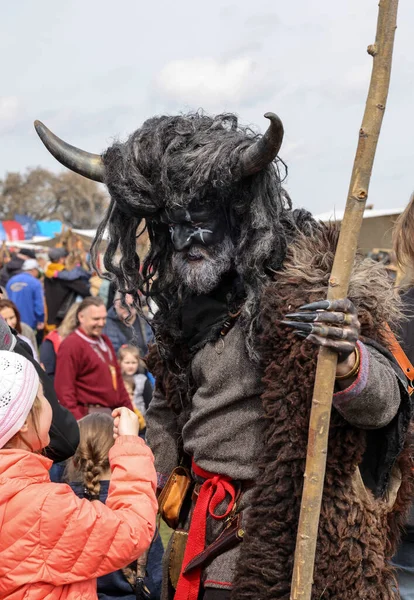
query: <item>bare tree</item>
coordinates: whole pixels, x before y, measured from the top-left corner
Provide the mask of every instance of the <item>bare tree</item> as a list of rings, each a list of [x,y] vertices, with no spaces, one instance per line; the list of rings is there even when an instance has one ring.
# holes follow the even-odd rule
[[[99,223],[108,204],[108,197],[103,188],[94,182],[69,171],[62,172],[57,174],[42,168],[29,169],[24,173],[9,172],[5,176],[4,180],[0,180],[0,220],[13,219],[15,214],[27,215],[37,220],[45,220],[56,219],[60,220],[66,225],[76,228],[94,228]]]

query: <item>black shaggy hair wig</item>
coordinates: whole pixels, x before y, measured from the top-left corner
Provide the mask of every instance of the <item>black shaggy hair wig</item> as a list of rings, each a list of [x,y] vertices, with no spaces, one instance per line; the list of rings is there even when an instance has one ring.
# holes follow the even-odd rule
[[[186,208],[194,201],[222,213],[229,223],[230,234],[236,249],[235,268],[244,283],[245,301],[240,321],[246,332],[246,345],[252,359],[258,359],[253,342],[262,288],[271,273],[279,269],[285,257],[287,245],[297,229],[304,230],[312,219],[306,211],[292,211],[289,197],[282,187],[278,159],[253,176],[243,177],[240,160],[244,151],[260,137],[249,128],[241,127],[234,114],[223,114],[213,117],[198,112],[179,116],[162,116],[149,119],[123,143],[115,143],[104,153],[105,181],[111,196],[111,202],[106,215],[99,227],[91,252],[95,260],[105,229],[109,235],[109,242],[104,258],[104,267],[116,281],[118,289],[123,293],[130,293],[139,307],[139,292],[154,300],[159,309],[153,321],[158,346],[164,357],[176,363],[174,346],[180,342],[179,310],[185,293],[179,286],[171,270],[172,245],[167,224],[160,219],[165,209]],[[144,230],[147,225],[151,246],[142,266],[136,251],[137,238]],[[115,261],[115,254],[120,251],[120,261]]]

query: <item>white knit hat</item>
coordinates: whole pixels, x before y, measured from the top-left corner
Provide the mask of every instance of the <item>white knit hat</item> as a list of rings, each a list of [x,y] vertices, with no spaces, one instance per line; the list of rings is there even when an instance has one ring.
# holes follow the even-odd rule
[[[39,378],[34,366],[24,357],[12,352],[2,350],[0,353],[0,449],[22,428],[28,416],[38,392],[39,382]]]

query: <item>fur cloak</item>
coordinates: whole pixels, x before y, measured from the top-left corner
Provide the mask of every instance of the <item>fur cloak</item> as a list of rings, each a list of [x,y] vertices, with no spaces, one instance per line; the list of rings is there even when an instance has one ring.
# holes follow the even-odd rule
[[[325,298],[337,241],[337,231],[328,227],[323,229],[323,235],[308,237],[300,235],[290,247],[283,269],[265,291],[262,300],[263,333],[260,340],[260,353],[265,365],[263,404],[267,418],[267,435],[261,470],[239,562],[232,598],[239,600],[289,599],[306,455],[310,410],[316,365],[316,348],[307,342],[303,342],[279,322],[287,312],[294,312],[300,305]],[[357,485],[356,468],[361,464],[367,443],[367,431],[350,426],[333,407],[331,422],[326,472],[315,564],[312,599],[353,600],[359,599],[380,600],[396,599],[394,576],[388,562],[395,551],[398,538],[398,525],[409,508],[412,498],[412,483],[408,445],[397,460],[403,478],[395,501],[386,493],[377,498],[368,489]],[[356,259],[348,296],[358,308],[362,336],[386,345],[382,327],[385,322],[395,324],[399,316],[393,289],[386,279],[385,269],[372,261]]]
[[[336,228],[321,226],[313,236],[299,234],[290,246],[282,269],[265,288],[261,304],[261,333],[258,344],[264,375],[265,390],[262,397],[266,420],[265,446],[241,552],[232,598],[236,600],[289,600],[308,437],[308,427],[316,364],[317,349],[280,324],[285,314],[294,311],[302,304],[322,299],[326,295],[338,234]],[[357,476],[367,448],[369,432],[350,426],[333,407],[326,473],[315,565],[312,599],[351,600],[395,600],[399,598],[389,560],[396,549],[399,526],[409,508],[413,493],[410,456],[407,441],[394,466],[394,472],[400,470],[403,479],[395,498],[386,488],[376,495],[363,486]],[[383,323],[395,324],[400,316],[394,292],[383,267],[372,261],[356,259],[348,296],[357,307],[362,329],[362,341],[366,338],[385,346]],[[159,359],[150,365],[163,392],[174,410],[183,391],[182,384],[173,374],[164,372]],[[404,392],[404,405],[397,416],[399,437],[406,436],[410,414],[409,402]],[[392,481],[386,477],[384,487],[390,487]]]

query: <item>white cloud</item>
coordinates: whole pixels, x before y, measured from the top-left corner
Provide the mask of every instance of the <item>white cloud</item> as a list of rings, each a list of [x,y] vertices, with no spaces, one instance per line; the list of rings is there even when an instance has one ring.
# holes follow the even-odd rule
[[[21,109],[20,104],[17,97],[13,96],[4,96],[0,98],[0,133],[6,133],[12,130],[16,124],[19,119],[19,114]]]
[[[279,18],[277,14],[271,13],[255,13],[246,18],[245,22],[245,26],[250,29],[254,30],[262,35],[267,35],[274,34],[275,30],[279,27],[281,23]]]
[[[346,88],[350,91],[368,91],[369,84],[371,71],[372,66],[370,61],[365,61],[358,65],[354,65],[353,67],[346,71],[342,81],[342,86]]]
[[[258,91],[257,86],[264,83],[256,68],[255,61],[248,57],[243,57],[222,61],[211,58],[194,58],[186,60],[175,60],[168,63],[163,67],[156,80],[156,85],[160,91],[173,100],[192,105],[205,105],[209,103],[222,105],[227,103],[240,104],[256,96]]]
[[[302,160],[308,157],[310,153],[310,151],[304,139],[300,139],[295,141],[288,141],[282,145],[282,148],[280,154],[284,161],[289,162],[294,160],[297,161]]]

